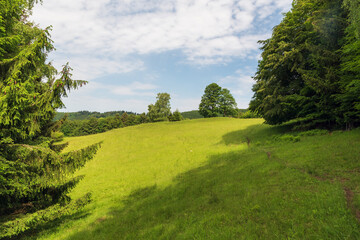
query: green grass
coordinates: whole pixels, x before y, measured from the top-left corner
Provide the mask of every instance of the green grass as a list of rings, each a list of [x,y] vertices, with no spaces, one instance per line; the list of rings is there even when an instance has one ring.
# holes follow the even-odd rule
[[[71,143],[67,150],[77,149],[99,141],[104,142],[96,157],[78,173],[86,176],[73,191],[71,195],[75,200],[88,192],[92,192],[92,202],[81,212],[71,217],[57,221],[51,227],[32,237],[39,239],[360,239],[360,226],[356,215],[360,206],[360,129],[349,132],[335,132],[331,134],[310,136],[295,136],[297,133],[289,133],[285,127],[271,127],[263,124],[261,119],[238,119],[218,118],[216,119],[203,119],[170,123],[147,124],[115,130],[100,134],[66,139]]]

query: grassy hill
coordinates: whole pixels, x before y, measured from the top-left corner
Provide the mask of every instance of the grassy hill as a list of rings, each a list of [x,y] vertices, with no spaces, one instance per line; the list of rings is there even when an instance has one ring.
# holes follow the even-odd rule
[[[192,110],[194,111],[181,112],[181,115],[186,119],[199,119],[204,117],[199,113],[199,111],[197,110]]]
[[[214,119],[202,119],[172,123],[166,122],[141,125],[114,130],[100,134],[66,139],[71,143],[67,150],[77,149],[99,141],[105,141],[95,158],[78,173],[86,176],[72,192],[74,198],[80,197],[88,192],[92,192],[92,202],[79,214],[58,221],[34,238],[41,239],[240,239],[360,239],[360,233],[360,128],[350,132],[333,132],[313,131],[300,134],[286,132],[285,127],[272,127],[262,124],[262,119],[239,119],[218,118]]]

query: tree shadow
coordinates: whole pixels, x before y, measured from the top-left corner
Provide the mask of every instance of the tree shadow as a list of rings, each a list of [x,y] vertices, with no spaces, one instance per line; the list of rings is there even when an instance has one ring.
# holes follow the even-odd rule
[[[332,238],[333,230],[330,226],[338,226],[334,231],[344,231],[346,236],[359,237],[359,226],[355,223],[350,225],[344,217],[344,212],[334,213],[334,217],[329,217],[327,213],[319,217],[314,215],[314,209],[325,209],[335,207],[334,200],[326,194],[333,194],[325,183],[317,186],[318,181],[304,173],[288,168],[276,161],[270,161],[262,151],[253,148],[240,151],[234,151],[224,154],[210,156],[207,165],[189,171],[174,178],[170,186],[161,188],[156,185],[136,190],[124,200],[119,200],[118,206],[111,208],[107,214],[91,224],[84,230],[76,233],[68,238],[72,240],[83,239],[230,239],[304,239],[308,237],[311,239]],[[353,228],[350,233],[345,231],[349,230],[341,227],[346,223]],[[273,131],[264,129],[262,133],[277,134],[279,130]],[[258,136],[259,132],[254,132],[253,137]],[[233,143],[237,138],[229,137]],[[330,225],[325,225],[326,221],[330,221]]]
[[[85,218],[91,214],[87,211],[83,210],[81,210],[69,215],[65,215],[51,221],[41,224],[34,228],[32,228],[21,233],[11,238],[2,238],[5,240],[10,240],[14,239],[25,240],[38,239],[38,237],[42,235],[45,231],[48,234],[57,232],[57,227],[67,222],[69,222]]]
[[[231,178],[233,178],[241,168],[234,167],[234,162],[239,152],[232,152],[232,153],[211,157],[209,163],[205,166],[197,168],[176,176],[173,180],[173,184],[163,189],[155,185],[149,187],[138,189],[131,194],[116,207],[112,208],[107,215],[95,222],[84,231],[75,234],[68,239],[173,239],[177,238],[184,239],[191,239],[198,234],[199,238],[210,239],[217,235],[211,236],[211,232],[206,232],[208,218],[212,222],[217,221],[216,218],[221,218],[233,211],[229,208],[221,209],[228,200],[226,185],[232,182]],[[202,228],[198,225],[204,225],[204,229],[199,232],[197,231]],[[221,236],[220,226],[217,226],[218,232]]]
[[[253,125],[241,130],[235,131],[225,134],[222,138],[221,144],[229,145],[236,144],[246,143],[250,144],[252,142],[263,142],[270,139],[276,135],[283,134],[291,131],[291,126],[283,125],[275,126],[271,126],[266,124],[263,124],[259,125]]]

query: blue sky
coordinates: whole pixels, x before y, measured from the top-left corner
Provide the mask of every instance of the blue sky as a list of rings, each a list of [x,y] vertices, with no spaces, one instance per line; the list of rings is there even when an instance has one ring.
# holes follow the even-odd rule
[[[117,110],[123,110],[139,112],[147,112],[147,106],[156,101],[157,92],[170,92],[172,110],[187,111],[197,109],[206,86],[214,82],[230,90],[237,102],[239,108],[247,108],[253,94],[251,90],[253,82],[252,77],[255,73],[260,54],[258,40],[269,39],[273,27],[281,21],[283,12],[287,12],[291,6],[291,0],[74,0],[45,0],[43,4],[35,6],[32,19],[42,27],[53,25],[52,37],[57,51],[50,54],[49,59],[59,70],[67,61],[72,66],[74,79],[80,79],[89,81],[88,85],[70,93],[64,101],[67,108],[60,110],[70,112],[84,110],[103,112]]]

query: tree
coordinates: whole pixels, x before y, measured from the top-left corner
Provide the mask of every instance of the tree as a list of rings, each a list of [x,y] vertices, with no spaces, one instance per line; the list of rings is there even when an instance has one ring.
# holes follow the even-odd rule
[[[121,115],[120,119],[122,123],[122,125],[126,127],[127,126],[129,125],[129,115],[125,112]]]
[[[219,112],[219,100],[221,93],[221,87],[215,83],[212,83],[205,88],[204,94],[202,97],[201,102],[199,106],[199,112],[202,116],[207,117],[216,117],[218,112]]]
[[[219,111],[224,117],[229,116],[236,116],[237,114],[236,106],[237,106],[236,102],[234,98],[231,94],[229,90],[225,88],[224,87],[221,91],[221,94],[219,98]]]
[[[349,24],[346,29],[346,35],[343,40],[344,43],[341,50],[341,74],[340,89],[342,90],[340,94],[335,97],[340,106],[337,112],[337,122],[342,125],[345,123],[346,129],[350,129],[360,124],[360,58],[360,26],[359,22],[360,18],[360,2],[357,0],[344,0],[344,4],[349,13]]]
[[[155,104],[150,104],[148,107],[148,116],[151,122],[160,121],[165,121],[171,113],[170,100],[170,94],[166,93],[158,93],[157,96],[157,100]]]
[[[177,110],[171,114],[168,118],[169,118],[169,121],[179,121],[183,120],[183,117],[179,111],[180,110]]]
[[[236,109],[236,104],[235,100],[228,89],[225,88],[223,89],[218,85],[216,83],[212,83],[206,87],[201,102],[199,106],[199,112],[202,116],[207,117],[217,117],[219,113],[225,116],[234,116],[237,114]]]
[[[89,201],[90,194],[85,196],[79,201],[71,202],[67,194],[82,178],[82,176],[68,178],[94,156],[99,144],[93,145],[81,150],[67,153],[59,153],[67,144],[55,145],[60,136],[57,132],[63,121],[54,122],[53,118],[57,109],[64,106],[62,100],[71,89],[75,89],[87,83],[87,81],[71,80],[71,69],[68,64],[64,65],[57,79],[58,72],[50,63],[46,63],[48,53],[54,49],[49,32],[51,28],[41,29],[27,19],[35,1],[27,0],[1,0],[0,5],[0,216],[6,216],[11,213],[13,217],[2,221],[0,237],[12,237],[24,231],[43,223],[57,218],[64,214],[70,214],[82,205]],[[25,208],[29,214],[17,220],[17,210]],[[59,203],[64,204],[63,208]]]
[[[137,116],[138,118],[138,123],[140,124],[148,122],[148,118],[145,113],[143,113]]]
[[[338,53],[346,24],[346,17],[340,0],[333,1],[327,0],[300,0],[293,2],[292,10],[288,12],[282,22],[274,28],[271,39],[262,41],[262,59],[259,63],[255,78],[256,82],[253,87],[254,97],[250,104],[250,110],[260,113],[269,124],[279,124],[296,118],[305,126],[330,126],[336,123],[336,110],[338,106],[334,97],[340,92],[339,81],[340,57]]]

